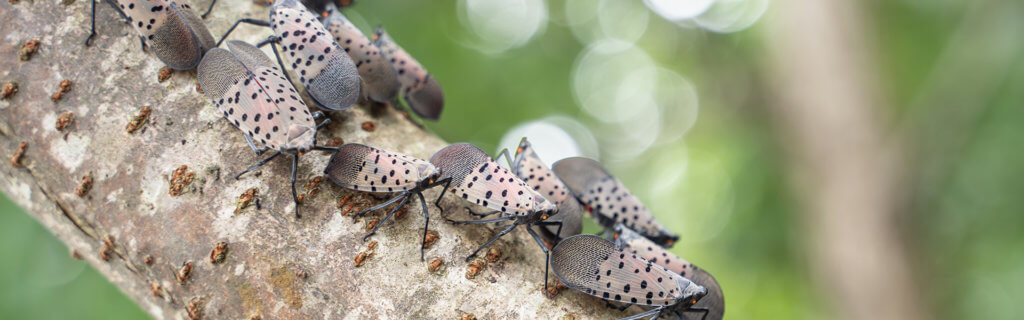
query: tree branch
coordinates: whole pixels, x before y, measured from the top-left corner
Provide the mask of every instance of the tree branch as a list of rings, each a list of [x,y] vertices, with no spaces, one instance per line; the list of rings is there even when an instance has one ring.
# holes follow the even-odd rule
[[[19,166],[0,166],[0,189],[157,319],[196,316],[219,319],[268,318],[456,318],[468,313],[483,318],[557,318],[570,314],[589,318],[626,315],[606,308],[600,300],[575,292],[564,292],[552,300],[543,296],[543,255],[525,232],[516,232],[495,243],[503,254],[467,280],[468,263],[462,261],[471,250],[495,233],[489,226],[450,226],[433,211],[430,229],[440,237],[426,252],[426,261],[418,260],[423,219],[418,206],[408,206],[406,216],[388,223],[370,240],[377,243],[372,251],[362,239],[368,225],[381,211],[359,220],[344,216],[377,201],[324,182],[303,200],[303,219],[294,220],[289,189],[290,162],[278,159],[237,181],[230,177],[257,160],[237,130],[219,117],[196,87],[195,71],[173,73],[165,82],[158,81],[162,63],[140,49],[136,34],[102,3],[97,9],[97,37],[90,48],[81,45],[88,32],[88,1],[64,5],[57,1],[1,3],[0,17],[6,34],[0,53],[6,58],[0,68],[3,81],[18,81],[21,90],[0,103],[0,148],[5,155],[14,155],[20,142],[28,142]],[[328,114],[333,123],[319,133],[320,144],[337,137],[426,158],[446,143],[418,127],[391,109],[371,113],[364,105]],[[243,0],[224,0],[207,21],[215,36],[240,16],[263,17],[268,10]],[[329,156],[312,151],[301,158],[299,188],[319,175]],[[27,62],[15,59],[25,40],[41,39],[38,51]],[[231,37],[256,42],[269,32],[243,26]],[[260,204],[235,211],[240,197],[253,187]],[[56,103],[50,100],[62,79],[71,79],[71,89]],[[125,128],[147,106],[152,112],[132,134]],[[59,113],[74,113],[74,122],[62,131],[55,128]],[[450,213],[460,212],[461,204],[451,197],[442,203]],[[428,270],[435,257],[443,260],[438,271]],[[363,130],[366,121],[374,122],[375,130]],[[358,268],[353,261],[362,253],[364,259]],[[213,252],[221,241],[227,249]],[[188,261],[190,273],[181,269]],[[87,176],[92,186],[82,185]],[[348,201],[338,208],[339,198]]]

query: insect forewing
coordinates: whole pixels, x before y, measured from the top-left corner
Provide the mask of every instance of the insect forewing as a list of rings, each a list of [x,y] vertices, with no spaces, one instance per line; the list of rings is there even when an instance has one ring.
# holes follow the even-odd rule
[[[418,182],[431,176],[437,171],[433,165],[426,161],[402,154],[390,152],[359,144],[349,144],[342,145],[332,156],[324,172],[333,181],[340,186],[360,191],[381,192],[392,192],[409,190],[417,186]]]
[[[532,191],[528,186],[509,171],[494,161],[482,150],[471,144],[460,143],[449,146],[440,150],[431,157],[431,163],[441,170],[443,176],[452,178],[452,187],[457,195],[467,201],[498,211],[520,215],[525,215],[543,209],[539,206],[551,206],[542,198],[538,199],[539,195]]]
[[[172,1],[162,0],[119,0],[118,4],[128,17],[130,23],[137,31],[157,57],[163,62],[172,68],[181,70],[194,68],[200,61],[204,52],[213,46],[212,37],[202,22],[195,18],[187,4],[179,5]]]
[[[619,181],[612,176],[599,164],[595,161],[587,158],[574,157],[560,160],[554,164],[554,172],[577,198],[595,212],[613,223],[610,225],[606,224],[605,227],[610,228],[616,223],[624,225],[652,239],[662,239],[669,245],[679,237],[670,233],[636,197]]]
[[[557,277],[570,288],[609,300],[652,306],[672,305],[686,296],[684,289],[691,285],[690,281],[665,269],[658,265],[642,259],[619,249],[610,241],[591,235],[576,235],[563,240],[551,250],[551,267]]]
[[[290,68],[299,74],[299,80],[306,88],[312,98],[323,107],[332,110],[340,110],[348,108],[356,102],[359,96],[360,88],[359,74],[353,61],[332,38],[325,28],[314,16],[295,0],[280,0],[273,5],[270,16],[273,28],[280,38],[283,53],[290,62]]]
[[[582,230],[582,221],[583,209],[570,193],[565,185],[541,160],[527,139],[523,137],[517,149],[515,158],[512,164],[512,171],[522,180],[534,190],[546,198],[558,207],[558,213],[547,220],[552,221],[561,221],[563,226],[559,237],[564,237],[579,234]],[[546,226],[549,235],[554,235],[557,230],[557,226]]]
[[[423,67],[420,63],[394,42],[382,27],[378,27],[374,35],[375,43],[381,50],[396,71],[404,98],[414,112],[422,118],[437,120],[442,112],[444,102],[443,93],[439,84]]]
[[[360,30],[335,8],[334,4],[328,4],[329,15],[323,20],[323,24],[333,36],[335,41],[345,50],[354,62],[360,76],[367,86],[367,94],[370,99],[379,102],[390,102],[395,98],[399,89],[399,83],[394,69],[384,56],[380,53],[380,49],[367,38]]]
[[[311,147],[315,124],[312,117],[294,89],[284,78],[263,53],[253,46],[240,41],[228,41],[229,51],[222,49],[211,50],[200,64],[198,77],[206,95],[212,100],[220,113],[248,136],[276,150]]]
[[[616,243],[625,251],[657,264],[706,288],[708,292],[694,307],[699,308],[705,308],[709,310],[708,319],[721,319],[724,312],[724,296],[718,283],[711,274],[679,257],[639,234],[620,225],[615,227],[616,237]]]
[[[204,53],[210,49],[214,48],[216,45],[216,41],[200,17],[195,13],[187,2],[183,1],[177,4],[180,9],[179,11],[182,17],[184,17],[200,45]]]

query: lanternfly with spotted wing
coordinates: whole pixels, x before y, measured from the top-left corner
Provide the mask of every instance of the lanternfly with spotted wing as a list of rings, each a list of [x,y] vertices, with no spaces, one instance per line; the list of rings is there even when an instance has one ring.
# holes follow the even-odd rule
[[[321,23],[301,4],[294,0],[277,0],[273,5],[270,12],[270,23],[280,40],[283,55],[291,62],[290,68],[299,74],[299,80],[319,107],[331,110],[343,110],[355,104],[358,99],[360,91],[359,74],[353,61],[335,41]]]
[[[186,2],[178,3],[166,0],[118,0],[117,5],[128,21],[138,32],[143,41],[159,59],[173,69],[184,70],[193,68],[200,62],[205,52],[215,46],[215,41],[205,25]],[[95,32],[94,28],[87,41],[87,45]],[[95,6],[97,1],[93,1],[91,5]]]
[[[381,50],[396,71],[401,87],[401,91],[404,99],[411,109],[420,117],[431,120],[438,120],[442,112],[444,101],[442,89],[434,77],[416,60],[408,53],[394,42],[382,27],[378,27],[373,37],[375,43]]]
[[[333,35],[335,41],[345,50],[355,63],[360,77],[364,81],[366,94],[371,100],[378,102],[389,102],[395,99],[400,86],[395,70],[388,61],[381,53],[379,48],[339,11],[333,3],[327,5],[326,17],[322,21],[327,30]]]
[[[440,169],[443,177],[451,177],[454,193],[466,201],[504,213],[521,216],[547,209],[553,209],[554,205],[535,192],[527,185],[508,170],[491,159],[484,151],[473,145],[464,143],[450,145],[440,150],[432,156],[430,162]]]
[[[720,286],[712,275],[705,270],[679,257],[639,234],[618,224],[614,229],[615,243],[626,252],[660,265],[668,270],[685,277],[697,284],[706,288],[709,292],[694,307],[708,310],[706,318],[695,318],[689,313],[684,313],[683,317],[687,319],[698,319],[713,320],[722,319],[725,307],[723,293]]]
[[[333,155],[324,171],[329,178],[340,186],[360,191],[377,192],[395,192],[413,189],[422,181],[436,176],[439,172],[432,164],[426,161],[402,154],[390,152],[359,144],[350,143],[339,147],[338,151]]]
[[[314,119],[294,88],[281,74],[281,70],[259,49],[243,41],[229,41],[227,45],[230,51],[218,48],[212,50],[205,56],[198,69],[198,79],[207,97],[211,99],[219,112],[247,136],[275,150],[309,150],[313,145],[316,131]]]
[[[608,300],[657,307],[675,308],[692,306],[706,294],[705,288],[660,266],[617,248],[612,242],[593,235],[576,235],[562,240],[551,252],[551,267],[558,278],[569,288]]]
[[[612,228],[618,223],[636,231],[660,245],[669,247],[679,238],[654,218],[653,214],[623,184],[604,169],[600,164],[593,160],[579,157],[573,157],[560,160],[554,164],[553,170],[556,174],[566,185],[576,198],[586,206],[586,210],[595,213],[595,217],[601,225],[608,229]]]
[[[560,235],[555,235],[556,230],[555,226],[547,226],[541,234],[549,241],[553,243],[564,237],[580,234],[582,230],[582,221],[583,209],[575,199],[564,184],[541,160],[528,140],[524,137],[516,150],[515,160],[512,164],[512,171],[530,187],[556,205],[558,209],[558,213],[547,220],[552,221],[559,221],[563,223]]]

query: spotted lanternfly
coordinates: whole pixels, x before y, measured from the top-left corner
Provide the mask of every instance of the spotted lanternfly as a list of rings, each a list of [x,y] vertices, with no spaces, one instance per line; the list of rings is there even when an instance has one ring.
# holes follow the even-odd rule
[[[346,51],[353,60],[364,83],[367,96],[372,100],[378,102],[388,102],[394,100],[397,94],[399,86],[395,70],[384,56],[380,54],[380,49],[373,43],[331,3],[327,6],[322,23],[333,36],[335,41]]]
[[[215,46],[215,41],[205,25],[193,11],[187,2],[182,1],[156,0],[115,0],[103,0],[115,8],[122,17],[135,28],[139,35],[144,47],[148,45],[151,50],[162,62],[175,69],[182,70],[193,69],[203,57],[204,53]],[[97,0],[91,0],[91,28],[90,33],[85,42],[86,46],[90,45],[92,39],[95,35],[95,9]]]
[[[212,49],[203,59],[198,68],[198,79],[205,92],[222,116],[243,132],[249,147],[258,155],[269,148],[277,152],[238,174],[236,180],[243,174],[259,167],[283,153],[293,155],[291,178],[291,192],[296,204],[295,213],[299,218],[295,181],[299,155],[309,150],[335,151],[335,148],[314,146],[317,128],[327,124],[330,120],[324,120],[318,127],[314,121],[320,114],[311,114],[295,89],[281,74],[281,70],[258,48],[242,41],[230,41],[226,44],[230,51],[218,48]],[[256,148],[254,140],[261,144],[262,148]]]
[[[557,207],[487,155],[483,150],[471,144],[460,143],[451,145],[440,150],[432,156],[430,162],[441,170],[441,179],[450,179],[451,191],[465,201],[500,212],[500,217],[493,219],[458,221],[445,218],[449,221],[458,224],[479,224],[512,221],[507,227],[467,257],[466,261],[470,260],[479,252],[510,231],[523,224],[545,254],[545,292],[547,292],[547,264],[548,250],[537,233],[531,228],[535,226],[556,226],[555,234],[559,234],[562,225],[561,221],[545,221],[557,213]],[[438,202],[450,188],[446,187],[438,198]]]
[[[606,300],[627,303],[622,309],[634,304],[651,307],[653,309],[624,319],[638,319],[648,317],[655,319],[664,314],[675,314],[678,318],[685,312],[699,312],[707,314],[707,310],[692,307],[707,294],[707,289],[659,265],[622,250],[613,243],[597,236],[584,234],[565,238],[551,250],[552,268],[557,278],[568,287]]]
[[[237,21],[222,37],[221,42],[241,23],[245,23],[273,28],[275,34],[256,45],[260,47],[269,43],[273,47],[275,55],[283,69],[285,65],[279,55],[284,54],[290,62],[290,69],[299,75],[299,81],[306,89],[318,108],[330,110],[342,110],[350,107],[357,102],[360,94],[360,78],[354,62],[335,41],[315,16],[296,0],[279,0],[274,2],[270,10],[269,21],[244,18]],[[280,44],[282,53],[278,52],[276,44]]]
[[[322,13],[327,12],[332,8],[341,8],[348,7],[354,5],[355,0],[300,0],[310,11],[317,13]]]
[[[613,235],[615,244],[625,251],[651,262],[659,265],[672,272],[687,278],[697,284],[706,288],[709,292],[693,307],[707,310],[706,319],[722,319],[725,307],[723,294],[721,288],[713,276],[705,270],[694,265],[670,252],[639,234],[621,225],[615,225]],[[683,319],[690,319],[684,315]]]
[[[384,222],[388,220],[414,195],[419,198],[425,219],[423,239],[421,250],[421,260],[423,260],[423,252],[426,242],[429,219],[429,210],[422,194],[423,191],[436,186],[447,185],[451,178],[439,179],[441,173],[432,163],[402,154],[382,150],[360,144],[349,143],[341,146],[331,158],[324,172],[336,185],[359,191],[381,193],[398,193],[393,197],[382,204],[359,211],[355,217],[387,206],[395,202],[400,202],[364,237],[364,241],[376,232]]]
[[[618,180],[609,173],[597,162],[590,159],[578,157],[573,157],[560,160],[553,165],[554,172],[566,185],[574,195],[606,230],[611,230],[616,223],[620,223],[643,235],[662,246],[670,247],[678,240],[678,236],[672,233],[653,217],[651,212]]]
[[[560,221],[564,224],[560,234],[555,234],[554,227],[539,228],[541,236],[554,245],[562,238],[582,233],[582,221],[583,209],[569,191],[565,184],[543,163],[525,136],[515,151],[515,157],[514,161],[509,158],[507,149],[502,150],[497,157],[504,155],[510,164],[511,171],[534,190],[556,205],[559,213],[551,217],[547,221]]]
[[[436,121],[440,117],[444,103],[443,93],[439,84],[434,77],[429,74],[426,69],[409,54],[395,43],[382,27],[378,27],[373,36],[374,42],[381,50],[385,58],[389,61],[396,72],[400,83],[403,98],[411,109],[419,116],[423,118]]]

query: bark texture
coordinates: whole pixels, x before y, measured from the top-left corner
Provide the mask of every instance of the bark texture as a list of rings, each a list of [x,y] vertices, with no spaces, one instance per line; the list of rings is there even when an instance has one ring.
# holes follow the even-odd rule
[[[433,211],[429,229],[440,237],[426,252],[426,261],[419,261],[420,232],[424,221],[418,205],[409,205],[406,216],[389,222],[368,242],[361,241],[368,223],[384,214],[378,211],[358,220],[341,214],[378,201],[335,186],[325,179],[302,203],[303,219],[293,219],[289,190],[290,160],[276,159],[255,173],[236,180],[232,176],[257,161],[237,130],[219,117],[196,87],[195,71],[175,72],[165,82],[157,80],[163,64],[141,49],[135,32],[106,5],[97,6],[97,35],[91,48],[82,46],[89,28],[89,2],[36,1],[0,2],[3,39],[0,49],[2,82],[18,81],[20,91],[0,103],[0,148],[7,157],[15,154],[21,142],[28,143],[19,165],[0,165],[0,189],[157,319],[205,318],[210,319],[271,319],[458,318],[469,313],[481,318],[556,319],[570,314],[583,318],[613,317],[638,312],[637,307],[622,313],[606,308],[600,300],[569,290],[549,299],[542,294],[543,254],[525,232],[517,231],[495,243],[502,253],[472,279],[467,278],[468,263],[462,259],[496,232],[487,226],[452,226]],[[318,134],[318,145],[337,137],[426,158],[446,143],[390,109],[377,111],[361,105],[346,111],[328,113],[333,122]],[[246,0],[222,0],[206,23],[216,37],[239,17],[265,18],[268,9]],[[300,158],[298,190],[321,174],[329,155],[313,151]],[[243,25],[231,38],[255,42],[271,32]],[[236,201],[248,190],[255,187],[261,206],[236,210]],[[40,40],[39,50],[26,62],[17,58],[24,42],[34,37]],[[125,129],[145,106],[152,113],[133,134]],[[50,99],[65,78],[71,81],[71,89],[55,102]],[[73,112],[75,121],[62,130],[56,129],[59,116],[66,112]],[[462,204],[450,197],[443,202],[448,212],[462,214]],[[373,240],[377,244],[359,268],[353,262]],[[444,259],[438,271],[427,270],[434,258]],[[336,204],[347,196],[355,208]],[[213,252],[220,242],[226,243],[226,252]],[[191,273],[182,275],[181,268],[191,262]],[[376,124],[371,132],[363,128],[367,120]],[[431,190],[426,196],[433,198],[441,190]],[[205,9],[207,1],[192,4]]]

